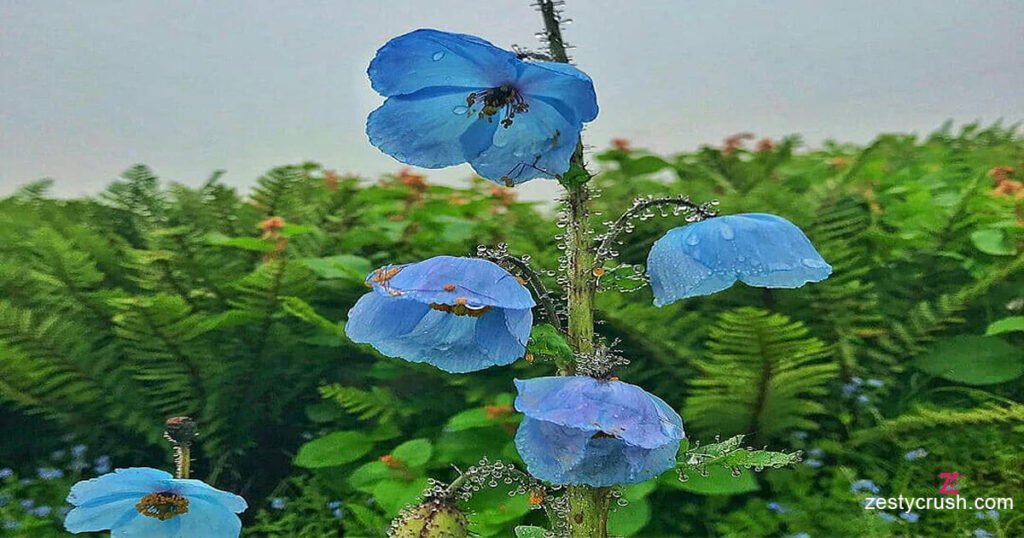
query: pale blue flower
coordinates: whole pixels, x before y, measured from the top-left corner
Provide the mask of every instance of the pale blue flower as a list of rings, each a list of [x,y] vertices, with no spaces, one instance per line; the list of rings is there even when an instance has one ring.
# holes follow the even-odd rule
[[[909,451],[904,454],[904,459],[908,461],[914,461],[926,457],[929,453],[926,449],[922,448],[917,448]]]
[[[173,478],[169,473],[151,468],[120,469],[94,479],[79,482],[72,487],[67,501],[76,507],[65,518],[65,527],[69,532],[76,533],[110,530],[112,538],[144,537],[149,538],[234,538],[240,535],[241,523],[236,514],[245,510],[247,506],[244,499],[234,494],[218,490],[198,480]]]
[[[972,533],[973,538],[994,538],[994,534],[984,529],[975,529]]]
[[[903,512],[899,514],[900,518],[910,523],[916,523],[919,519],[920,515],[915,512]]]
[[[533,322],[532,308],[535,303],[529,291],[516,277],[496,264],[483,259],[439,256],[417,263],[380,268],[369,275],[366,282],[374,289],[362,297],[350,311],[344,331],[353,342],[369,344],[386,356],[402,358],[411,362],[425,362],[452,373],[470,372],[497,365],[508,365],[524,355]]]
[[[785,219],[771,214],[751,213],[711,218],[672,229],[653,244],[647,260],[647,272],[655,299],[654,304],[660,307],[685,298],[712,294],[730,287],[738,280],[755,287],[778,288],[797,288],[807,283],[824,280],[832,271],[800,229]]]
[[[566,172],[583,124],[597,118],[598,108],[593,83],[587,75],[571,65],[546,62],[529,62],[478,37],[422,28],[391,40],[378,51],[367,71],[374,89],[388,100],[367,119],[367,133],[372,144],[403,163],[429,168],[441,168],[468,162],[480,176],[499,183],[516,184],[538,177],[551,177]]]
[[[851,484],[851,491],[855,493],[859,492],[863,492],[878,493],[880,489],[872,480],[866,479],[861,479],[856,481]]]
[[[516,446],[530,473],[537,478],[556,484],[585,484],[597,487],[642,482],[659,475],[675,465],[680,440],[684,438],[682,421],[678,414],[662,400],[634,385],[614,380],[601,380],[585,376],[557,376],[515,381],[518,392],[514,408],[526,414],[516,434]]]

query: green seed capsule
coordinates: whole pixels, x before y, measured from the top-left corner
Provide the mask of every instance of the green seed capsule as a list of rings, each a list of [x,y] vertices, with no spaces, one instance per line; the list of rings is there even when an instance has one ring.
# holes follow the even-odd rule
[[[405,508],[392,523],[388,533],[389,538],[466,538],[468,534],[468,522],[466,516],[451,503],[443,500],[428,500],[418,506]]]

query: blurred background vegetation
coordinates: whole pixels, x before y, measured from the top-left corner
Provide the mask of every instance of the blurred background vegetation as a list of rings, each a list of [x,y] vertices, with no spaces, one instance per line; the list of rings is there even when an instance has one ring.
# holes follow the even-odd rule
[[[71,483],[114,467],[171,465],[161,425],[166,416],[192,414],[203,428],[195,476],[247,497],[246,534],[253,536],[382,536],[386,522],[423,490],[429,475],[444,479],[484,457],[519,462],[511,441],[519,418],[512,408],[512,378],[548,374],[551,366],[539,360],[462,376],[386,358],[343,338],[344,314],[365,289],[362,278],[374,267],[442,254],[471,255],[477,245],[504,242],[548,268],[558,267],[553,207],[517,202],[514,192],[477,180],[467,188],[440,187],[408,171],[370,183],[308,163],[270,170],[247,194],[222,185],[216,173],[198,189],[161,181],[147,166],[133,166],[96,197],[66,200],[47,197],[48,180],[30,184],[0,202],[0,534],[60,537],[63,499]],[[680,410],[692,442],[743,433],[754,446],[804,451],[804,461],[794,468],[757,473],[676,476],[624,488],[611,531],[622,536],[987,536],[1024,536],[1021,512],[930,511],[911,515],[863,510],[862,501],[875,488],[880,496],[937,496],[940,472],[962,473],[961,496],[1016,498],[1024,491],[1024,356],[1024,139],[1016,128],[948,125],[929,136],[883,135],[867,146],[832,144],[811,150],[794,137],[773,141],[740,134],[718,146],[670,156],[647,153],[620,140],[596,156],[599,221],[615,218],[638,195],[687,193],[696,201],[720,199],[722,212],[772,212],[800,224],[836,271],[828,281],[796,290],[763,290],[744,287],[655,309],[649,291],[599,294],[599,329],[633,362],[620,377],[645,387]],[[526,501],[498,485],[471,502],[473,530],[483,536],[509,536],[514,524],[539,520]],[[680,219],[654,217],[639,223],[620,250],[621,263],[642,264],[651,243]]]

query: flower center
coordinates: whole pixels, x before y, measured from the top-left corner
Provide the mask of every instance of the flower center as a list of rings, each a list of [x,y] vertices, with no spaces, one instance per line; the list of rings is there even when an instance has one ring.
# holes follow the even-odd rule
[[[170,492],[159,492],[144,496],[135,506],[138,512],[144,516],[156,518],[162,521],[181,515],[188,512],[189,500],[183,496]]]
[[[478,308],[473,308],[465,304],[460,304],[450,305],[439,303],[431,303],[430,308],[440,311],[450,313],[454,315],[461,316],[480,317],[494,308],[490,306],[485,306]]]
[[[507,128],[511,126],[516,114],[528,112],[529,106],[525,99],[513,86],[504,85],[497,87],[472,93],[467,96],[466,101],[468,107],[473,107],[477,102],[481,102],[483,106],[478,115],[479,118],[490,121],[500,112],[504,112],[500,122],[503,127]]]

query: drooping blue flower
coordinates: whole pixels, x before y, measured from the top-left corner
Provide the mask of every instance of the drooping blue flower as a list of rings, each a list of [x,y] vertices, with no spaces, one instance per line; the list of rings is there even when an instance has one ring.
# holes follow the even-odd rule
[[[532,324],[532,308],[535,303],[530,293],[516,277],[496,264],[483,259],[439,256],[416,263],[381,267],[366,278],[373,290],[362,297],[350,311],[345,330],[351,341],[370,344],[385,356],[402,358],[411,362],[426,362],[451,373],[463,373],[498,365],[508,365],[524,355]]]
[[[868,479],[859,479],[861,480],[854,481],[851,485],[851,491],[855,493],[862,492],[879,493],[880,489],[872,480]]]
[[[973,538],[994,538],[994,534],[984,529],[975,529],[972,533]]]
[[[904,454],[904,459],[907,461],[914,461],[926,457],[929,453],[926,449],[922,448],[918,448],[909,451]]]
[[[518,392],[514,407],[525,414],[515,437],[516,446],[530,473],[537,478],[556,484],[584,484],[597,487],[643,482],[660,474],[674,466],[680,440],[684,438],[682,421],[678,414],[662,400],[634,385],[614,380],[600,380],[585,376],[559,376],[515,381]]]
[[[522,61],[515,53],[497,47],[478,37],[429,29],[422,29],[394,38],[379,49],[368,70],[373,89],[388,100],[368,117],[367,133],[372,144],[403,163],[428,168],[441,168],[467,162],[484,178],[511,186],[538,177],[552,177],[568,170],[570,157],[576,148],[582,124],[593,120],[599,111],[591,78],[575,67],[561,63]]]
[[[236,515],[247,508],[245,500],[240,496],[216,489],[198,480],[173,478],[168,472],[149,468],[127,468],[93,479],[79,482],[72,487],[67,501],[76,507],[65,518],[65,528],[72,533],[90,532],[110,530],[112,538],[142,537],[153,538],[230,538],[240,536],[241,522]]]
[[[707,295],[729,288],[738,280],[751,286],[771,288],[797,288],[807,283],[820,281],[828,277],[833,269],[823,259],[800,229],[785,219],[774,215],[757,213],[716,217],[672,229],[654,243],[647,260],[647,272],[655,298],[654,304],[660,307],[684,298]]]

